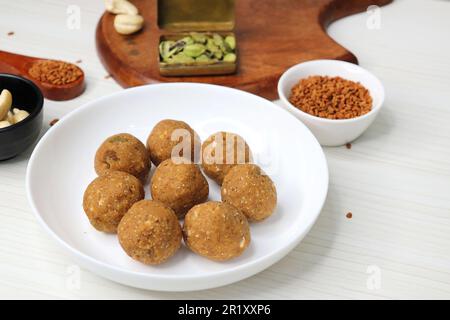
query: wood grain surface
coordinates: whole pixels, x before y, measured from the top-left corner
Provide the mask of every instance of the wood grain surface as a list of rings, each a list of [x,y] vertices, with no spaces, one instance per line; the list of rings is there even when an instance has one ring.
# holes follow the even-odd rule
[[[277,98],[276,85],[280,76],[288,67],[303,61],[315,59],[339,59],[357,63],[357,57],[331,39],[325,32],[325,27],[334,20],[354,13],[366,10],[369,4],[384,5],[393,0],[254,0],[236,1],[236,35],[239,53],[238,72],[234,75],[183,77],[164,77],[159,74],[158,61],[159,57],[158,48],[160,35],[168,30],[159,29],[157,23],[157,1],[136,0],[135,3],[146,22],[143,30],[135,35],[125,36],[116,33],[113,26],[114,15],[107,13],[103,15],[97,27],[96,38],[98,54],[105,67],[124,88],[148,83],[167,82],[202,82],[223,85],[242,89],[272,99]]]
[[[188,293],[164,293],[134,289],[109,281],[78,267],[38,223],[28,204],[25,187],[25,172],[31,149],[19,157],[0,164],[0,298],[175,299],[345,299],[450,298],[450,105],[450,43],[446,41],[450,27],[450,1],[398,0],[381,9],[379,28],[367,28],[372,14],[362,13],[333,23],[328,30],[330,36],[357,56],[361,65],[377,75],[385,85],[387,96],[385,106],[371,128],[349,148],[324,148],[330,171],[330,190],[325,206],[316,224],[302,242],[287,256],[278,263],[253,277],[226,287]],[[78,98],[64,102],[44,101],[45,131],[49,129],[48,123],[92,100],[123,89],[108,74],[97,57],[94,40],[96,25],[104,10],[102,1],[82,0],[0,0],[0,50],[75,62],[86,72],[87,90]],[[68,10],[75,2],[80,10],[81,24],[79,29],[67,28]],[[351,220],[346,217],[348,211],[353,213]]]

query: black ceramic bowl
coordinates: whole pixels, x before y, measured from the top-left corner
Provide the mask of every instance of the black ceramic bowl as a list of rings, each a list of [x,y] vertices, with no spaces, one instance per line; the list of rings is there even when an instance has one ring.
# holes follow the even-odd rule
[[[5,128],[0,128],[0,160],[5,160],[14,157],[24,151],[35,142],[39,135],[42,127],[43,119],[43,96],[39,88],[32,82],[24,78],[15,75],[7,74],[0,74],[0,90],[7,89],[11,92],[13,100],[13,107],[28,111],[30,115],[22,121],[18,123]]]

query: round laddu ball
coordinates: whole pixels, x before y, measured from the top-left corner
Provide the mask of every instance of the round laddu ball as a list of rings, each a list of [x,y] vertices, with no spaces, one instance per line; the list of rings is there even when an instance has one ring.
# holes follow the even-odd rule
[[[246,216],[249,221],[260,221],[265,219],[271,215],[275,209],[277,201],[277,196],[276,189],[272,181],[257,165],[251,164],[236,165],[231,169],[224,179],[221,189],[221,193],[222,201],[230,204],[236,207]]]
[[[83,199],[83,208],[92,226],[98,230],[109,233],[116,233],[119,223],[124,215],[133,204],[143,199],[145,195],[143,187],[140,181],[135,177],[127,173],[118,171],[109,171],[104,175],[97,178],[91,182],[85,191]]]
[[[118,236],[119,242],[125,252],[132,258],[145,264],[153,265],[162,263],[175,254],[181,244],[182,234],[180,225],[176,216],[172,209],[159,202],[150,200],[142,200],[133,205],[129,210],[120,223],[118,229]]]
[[[111,136],[104,141],[97,151],[95,157],[95,169],[98,175],[102,175],[109,171],[121,171],[126,172],[138,178],[144,184],[149,173],[151,164],[148,152],[143,143],[131,134],[122,133]]]
[[[248,145],[242,137],[236,134],[227,132],[217,132],[204,141],[202,148],[202,166],[205,173],[220,185],[221,185],[225,176],[233,166],[237,164],[250,163],[252,156],[251,151]]]
[[[168,119],[167,119],[158,122],[151,132],[147,140],[147,147],[149,151],[152,162],[157,166],[165,160],[170,159],[173,155],[179,157],[184,157],[196,163],[196,156],[199,152],[201,144],[199,136],[186,122]]]
[[[186,245],[194,252],[211,260],[222,261],[228,260],[239,256],[243,253],[250,243],[251,238],[249,226],[247,220],[243,214],[234,207],[228,204],[220,202],[208,202],[193,207],[186,215],[183,228],[183,235]]]
[[[195,205],[203,202],[207,200],[209,193],[209,186],[207,181],[196,164],[190,163],[182,163],[190,160],[182,158],[176,158],[163,161],[156,169],[151,180],[150,187],[151,194],[153,199],[161,202],[173,209],[179,218],[183,218],[187,211]]]

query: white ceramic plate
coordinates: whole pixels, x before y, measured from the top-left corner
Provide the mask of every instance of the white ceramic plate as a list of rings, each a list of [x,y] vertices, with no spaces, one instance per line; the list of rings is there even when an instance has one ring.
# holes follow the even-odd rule
[[[325,157],[317,141],[303,124],[287,112],[267,100],[245,92],[220,86],[186,83],[174,83],[143,86],[122,91],[87,104],[63,118],[43,137],[32,154],[27,171],[27,190],[32,209],[44,227],[74,258],[81,265],[99,275],[124,284],[141,288],[168,291],[184,291],[205,289],[230,284],[255,274],[275,263],[295,247],[311,228],[320,212],[326,197],[328,184],[328,172]],[[96,177],[93,167],[93,159],[97,148],[106,137],[123,131],[133,134],[144,142],[153,126],[159,121],[168,118],[185,120],[199,133],[202,139],[217,131],[224,130],[238,133],[246,139],[253,151],[255,159],[273,179],[278,191],[278,205],[275,213],[263,222],[251,225],[252,243],[243,255],[229,262],[221,263],[210,261],[191,252],[183,246],[168,262],[159,266],[147,266],[134,261],[123,252],[115,235],[109,235],[98,232],[90,225],[82,209],[82,199],[85,188]],[[220,189],[210,180],[210,200],[220,200]],[[148,184],[145,188],[149,198]]]

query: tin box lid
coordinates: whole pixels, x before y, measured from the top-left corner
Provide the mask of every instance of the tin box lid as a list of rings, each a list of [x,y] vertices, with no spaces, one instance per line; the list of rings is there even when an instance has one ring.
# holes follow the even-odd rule
[[[235,5],[235,0],[158,0],[158,25],[160,29],[172,31],[230,31],[234,29],[235,19],[234,9]]]

